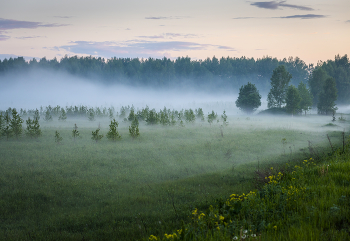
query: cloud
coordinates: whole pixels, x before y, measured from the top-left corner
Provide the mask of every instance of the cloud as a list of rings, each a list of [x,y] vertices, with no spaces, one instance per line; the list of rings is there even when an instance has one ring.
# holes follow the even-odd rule
[[[44,36],[24,36],[22,37],[16,37],[16,39],[23,39],[21,40],[36,38],[40,38]]]
[[[346,23],[350,23],[350,20],[347,20]]]
[[[235,18],[231,18],[234,19],[252,19],[257,17],[237,17]]]
[[[5,35],[1,34],[1,31],[0,33],[0,41],[4,41],[10,38],[10,36]]]
[[[56,18],[62,18],[66,19],[69,18],[73,18],[73,16],[53,16]]]
[[[0,31],[6,30],[17,29],[26,28],[31,29],[35,29],[41,27],[58,27],[67,26],[70,24],[55,24],[57,23],[49,24],[44,24],[41,22],[22,21],[17,20],[7,19],[0,18]]]
[[[104,42],[100,42],[78,41],[72,42],[68,45],[58,47],[59,49],[63,49],[70,52],[74,54],[82,54],[100,56],[104,56],[105,58],[118,57],[128,57],[132,58],[141,57],[147,58],[149,57],[162,58],[168,51],[201,50],[205,50],[209,48],[224,49],[228,51],[236,51],[235,49],[228,46],[194,43],[196,42],[176,41],[166,41],[162,42],[150,41],[131,40],[124,42],[114,42],[108,41]]]
[[[22,55],[20,56],[12,54],[0,54],[0,60],[4,60],[6,57],[6,59],[13,58],[23,57],[26,61],[31,60],[34,58],[39,59],[41,58],[29,56],[24,56]]]
[[[271,9],[273,10],[278,9],[281,7],[291,8],[301,10],[310,11],[315,10],[312,8],[299,5],[297,5],[285,4],[286,1],[276,2],[278,1],[272,1],[268,2],[255,2],[250,4],[259,8]]]
[[[145,17],[145,19],[154,20],[155,20],[170,19],[168,20],[172,19],[177,19],[190,18],[187,16],[171,16],[167,17],[161,16],[155,17],[151,16],[153,17]]]
[[[324,18],[327,16],[325,15],[319,15],[311,14],[307,14],[305,15],[293,15],[289,16],[279,17],[277,18],[293,18],[308,19],[320,18]]]
[[[171,39],[179,37],[186,38],[194,38],[199,36],[195,34],[187,34],[171,33],[162,33],[164,34],[149,36],[137,36],[141,38],[159,39],[163,39],[168,38],[166,39]]]

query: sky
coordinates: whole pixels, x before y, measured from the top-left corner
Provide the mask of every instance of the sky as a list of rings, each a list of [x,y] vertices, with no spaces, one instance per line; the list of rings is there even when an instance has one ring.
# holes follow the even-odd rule
[[[91,56],[107,58],[174,58],[186,56],[196,60],[217,57],[239,57],[244,56],[255,59],[269,56],[281,59],[291,56],[300,58],[308,64],[333,59],[335,55],[350,55],[350,0],[306,0],[270,1],[262,2],[238,0],[178,0],[174,1],[168,0],[98,0],[62,0],[58,1],[46,0],[16,0],[6,1],[2,0],[0,11],[0,59],[22,56],[27,60],[34,58],[60,59],[65,56]]]

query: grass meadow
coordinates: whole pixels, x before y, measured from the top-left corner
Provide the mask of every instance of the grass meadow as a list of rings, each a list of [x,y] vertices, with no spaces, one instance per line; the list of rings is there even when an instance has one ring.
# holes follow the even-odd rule
[[[187,228],[200,226],[185,226],[194,222],[193,218],[198,218],[201,210],[209,210],[227,219],[219,210],[230,206],[222,204],[234,193],[241,195],[257,189],[256,170],[267,170],[271,167],[282,168],[287,162],[292,163],[313,158],[321,157],[332,151],[327,136],[334,147],[342,143],[342,131],[348,131],[349,122],[337,122],[330,126],[331,117],[309,115],[296,117],[271,117],[255,115],[250,117],[240,116],[228,116],[229,125],[221,128],[221,123],[210,124],[206,122],[185,123],[185,126],[153,126],[140,123],[140,136],[134,139],[129,136],[128,128],[130,123],[119,120],[118,130],[123,139],[113,142],[104,137],[97,143],[91,139],[91,133],[100,126],[102,135],[107,135],[109,122],[108,118],[91,121],[85,119],[67,119],[64,123],[57,120],[49,122],[40,121],[42,136],[37,139],[25,137],[0,140],[0,240],[147,240],[151,235],[158,240],[167,240],[164,234]],[[213,233],[207,237],[202,229],[193,229],[204,235],[200,239],[215,240],[223,239],[227,236],[229,240],[248,229],[249,222],[238,224],[245,228],[236,227],[236,233]],[[80,137],[74,140],[72,135],[73,125],[77,124]],[[278,237],[271,223],[268,230],[271,234],[262,237]],[[55,131],[58,131],[63,139],[58,145],[55,141]],[[269,173],[269,182],[278,179],[278,173]],[[316,169],[309,169],[303,174],[317,173]],[[195,239],[193,233],[186,236],[188,240]],[[328,177],[321,179],[327,184]],[[170,240],[178,239],[170,236]]]

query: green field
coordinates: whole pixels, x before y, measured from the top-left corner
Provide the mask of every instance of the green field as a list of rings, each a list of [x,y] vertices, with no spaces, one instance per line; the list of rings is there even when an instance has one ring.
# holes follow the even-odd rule
[[[91,133],[100,125],[102,134],[107,135],[109,122],[107,118],[91,122],[86,119],[68,119],[64,122],[55,121],[49,122],[40,121],[43,135],[36,140],[25,137],[0,140],[0,240],[136,240],[146,238],[151,234],[162,234],[178,228],[195,207],[206,207],[219,198],[226,198],[233,193],[248,192],[255,188],[251,182],[255,170],[268,166],[329,151],[329,144],[327,133],[333,145],[341,142],[341,132],[348,131],[348,122],[335,122],[336,126],[330,125],[331,117],[318,116],[280,117],[269,117],[256,115],[251,117],[239,116],[228,116],[229,125],[220,129],[221,123],[210,124],[206,122],[186,123],[184,127],[178,126],[151,126],[140,123],[140,136],[133,140],[129,135],[128,128],[131,123],[121,121],[118,130],[122,137],[118,142],[112,142],[104,138],[97,143],[91,140]],[[79,128],[80,137],[73,141],[72,132],[75,122]],[[60,144],[55,143],[54,136],[56,129],[64,139]],[[310,154],[309,141],[316,152]]]

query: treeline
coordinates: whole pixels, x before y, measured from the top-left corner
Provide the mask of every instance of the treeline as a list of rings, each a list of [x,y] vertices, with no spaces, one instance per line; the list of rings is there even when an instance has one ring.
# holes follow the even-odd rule
[[[334,60],[328,60],[325,62],[319,62],[315,68],[311,73],[308,84],[309,84],[310,90],[313,96],[313,101],[314,105],[318,104],[321,100],[319,98],[322,93],[324,87],[327,79],[332,78],[334,79],[337,91],[337,104],[343,104],[350,105],[350,63],[347,55],[341,56],[337,55]]]
[[[22,57],[0,60],[0,75],[12,72],[21,73],[35,69],[43,69],[61,71],[77,76],[87,78],[107,84],[112,84],[119,83],[134,86],[144,86],[160,88],[191,86],[197,89],[208,89],[212,91],[219,90],[227,90],[238,89],[243,85],[249,82],[255,85],[262,92],[268,92],[270,89],[270,79],[274,69],[283,65],[292,76],[290,84],[296,86],[301,82],[308,84],[313,96],[313,102],[315,106],[318,102],[318,98],[323,89],[326,79],[332,77],[335,81],[338,94],[337,104],[350,104],[350,63],[347,55],[341,56],[337,55],[334,60],[320,61],[316,66],[308,65],[298,57],[279,60],[268,56],[258,59],[242,57],[238,58],[223,57],[219,59],[215,57],[202,60],[193,60],[188,57],[178,57],[175,61],[168,58],[158,59],[150,58],[146,59],[130,58],[115,58],[108,59],[91,57],[66,56],[58,60],[55,58],[48,61],[45,57],[39,60],[33,59],[27,62]]]
[[[9,108],[5,111],[0,111],[0,141],[3,137],[8,140],[14,136],[17,140],[23,133],[30,138],[36,138],[40,137],[42,133],[40,127],[39,120],[41,119],[47,122],[51,122],[55,117],[60,121],[65,122],[67,117],[84,117],[89,119],[89,121],[94,121],[98,118],[109,118],[111,122],[107,138],[113,141],[115,141],[121,138],[117,130],[119,124],[116,118],[132,125],[129,128],[129,133],[132,138],[136,138],[140,135],[139,130],[139,122],[144,122],[148,125],[152,125],[173,126],[178,125],[185,128],[185,124],[193,123],[197,120],[204,122],[206,117],[208,123],[212,125],[214,121],[224,127],[228,125],[226,112],[224,110],[220,120],[214,111],[205,116],[202,108],[194,109],[183,109],[179,111],[175,110],[170,110],[165,107],[158,112],[154,109],[150,109],[147,105],[145,108],[135,110],[134,106],[122,106],[119,112],[115,112],[114,106],[107,109],[106,107],[89,108],[86,106],[66,106],[66,108],[58,106],[52,108],[50,105],[44,108],[27,110],[21,108],[19,112],[14,108]],[[104,137],[99,133],[100,127],[92,132],[92,139],[97,142]],[[79,133],[76,123],[71,134],[74,140],[79,137]],[[58,131],[55,132],[55,140],[58,144],[63,140]],[[29,118],[25,121],[26,125],[26,129],[24,129],[22,124],[25,118]],[[223,135],[222,128],[220,133]]]
[[[270,78],[273,71],[278,65],[284,65],[293,76],[292,83],[306,82],[312,67],[306,65],[304,61],[297,57],[280,60],[267,56],[260,59],[248,58],[244,57],[238,58],[223,57],[219,59],[215,57],[202,60],[193,60],[188,57],[178,57],[175,61],[165,57],[161,59],[147,58],[149,59],[127,58],[115,58],[108,59],[91,57],[66,56],[58,60],[55,58],[51,60],[43,58],[38,61],[35,59],[26,62],[23,57],[5,59],[0,62],[0,73],[17,72],[21,72],[39,68],[43,69],[64,71],[70,74],[78,76],[102,81],[107,84],[112,83],[121,83],[131,85],[158,87],[177,87],[183,85],[190,85],[201,88],[220,89],[225,89],[238,88],[242,85],[248,82],[254,83],[261,91],[268,91],[270,84]]]

